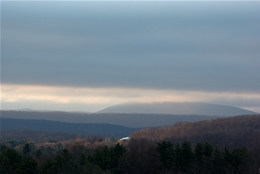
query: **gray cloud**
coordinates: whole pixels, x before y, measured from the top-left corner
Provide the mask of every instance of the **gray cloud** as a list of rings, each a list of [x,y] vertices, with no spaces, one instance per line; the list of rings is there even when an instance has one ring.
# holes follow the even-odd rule
[[[200,90],[211,91],[249,91],[259,92],[260,86],[260,61],[259,57],[260,53],[260,21],[259,2],[240,2],[228,3],[220,2],[186,3],[171,2],[167,3],[151,2],[113,2],[99,3],[89,2],[2,2],[2,50],[1,67],[2,83],[21,84],[35,84],[69,86],[110,87],[124,87],[170,89]]]

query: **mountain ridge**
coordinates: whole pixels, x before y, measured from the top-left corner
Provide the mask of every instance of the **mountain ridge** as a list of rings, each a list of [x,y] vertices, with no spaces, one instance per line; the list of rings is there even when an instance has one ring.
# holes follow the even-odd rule
[[[208,103],[196,102],[164,102],[158,103],[160,102],[155,102],[153,103],[126,103],[113,105],[97,112],[98,113],[124,113],[155,114],[166,114],[187,115],[198,115],[219,116],[226,116],[245,115],[256,114],[258,113],[252,111],[233,106],[224,105]]]
[[[140,128],[135,128],[118,125],[102,123],[69,123],[57,121],[48,120],[32,119],[28,119],[6,118],[1,118],[1,131],[8,130],[28,130],[39,131],[60,132],[75,133],[87,135],[105,135],[123,137],[128,135],[134,132],[135,131],[142,129]]]
[[[218,118],[218,116],[212,116],[190,115],[182,115],[160,114],[149,114],[115,113],[100,113],[84,114],[80,113],[60,112],[48,112],[26,111],[7,111],[1,110],[0,112],[1,118],[29,119],[44,120],[58,121],[70,123],[103,123],[119,125],[136,128],[141,127],[154,127],[168,125],[173,124],[177,122],[192,122],[202,120],[208,120]]]

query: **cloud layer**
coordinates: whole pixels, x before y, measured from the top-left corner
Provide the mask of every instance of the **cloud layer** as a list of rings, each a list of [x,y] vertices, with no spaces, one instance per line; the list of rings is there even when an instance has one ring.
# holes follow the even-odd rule
[[[226,92],[222,93],[216,92],[195,91],[175,90],[153,90],[145,89],[123,88],[84,88],[45,86],[15,85],[2,85],[2,107],[9,109],[13,107],[17,109],[26,108],[30,107],[32,104],[35,106],[34,102],[38,102],[38,107],[36,106],[37,109],[45,109],[46,105],[53,105],[57,107],[56,110],[75,110],[80,109],[80,111],[90,111],[92,112],[97,111],[114,104],[130,102],[142,102],[146,103],[157,102],[197,102],[195,101],[214,103],[220,103],[228,105],[234,105],[242,107],[246,109],[252,109],[259,112],[260,98],[260,93],[244,93]]]
[[[243,94],[243,100],[240,102],[240,95],[232,102],[246,104],[245,97],[255,93],[257,97],[260,91],[260,61],[259,57],[260,53],[260,21],[260,2],[125,2],[12,2],[2,1],[1,6],[1,85],[35,86],[34,100],[55,102],[55,99],[61,103],[70,100],[81,100],[87,103],[114,101],[119,101],[118,96],[126,91],[139,90],[138,95],[142,94],[147,99],[155,100],[153,95],[144,91],[158,91],[156,98],[165,98],[168,91],[202,92],[208,95],[219,95],[216,100],[223,101],[224,94]],[[100,89],[109,89],[109,93],[115,89],[112,96],[107,97],[106,92],[99,93],[91,98],[77,98],[72,92],[68,97],[65,92],[56,97],[56,92],[45,93],[45,98],[41,98],[38,86],[49,88],[55,87],[74,89],[91,89],[91,92]],[[4,101],[12,101],[12,94],[4,92]],[[249,97],[248,102],[259,104],[259,98]],[[28,94],[22,95],[24,91],[20,91],[21,99],[27,100]],[[122,101],[132,100],[130,96],[124,96]],[[164,91],[162,95],[159,91]]]

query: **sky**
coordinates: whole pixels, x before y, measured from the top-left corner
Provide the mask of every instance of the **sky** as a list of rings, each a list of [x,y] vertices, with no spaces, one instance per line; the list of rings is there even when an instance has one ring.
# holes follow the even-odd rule
[[[204,102],[235,106],[254,111],[260,112],[260,11],[260,1],[243,2],[243,1],[232,2],[218,1],[213,2],[199,1],[182,2],[174,1],[130,1],[126,2],[114,1],[76,1],[1,1],[1,109],[6,110],[30,108],[40,110],[83,111],[94,112],[115,104],[127,102]]]

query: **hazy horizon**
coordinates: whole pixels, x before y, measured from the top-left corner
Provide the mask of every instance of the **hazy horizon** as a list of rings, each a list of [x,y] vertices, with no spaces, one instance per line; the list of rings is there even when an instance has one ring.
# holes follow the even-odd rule
[[[254,113],[249,113],[251,111],[251,112],[255,112],[255,114],[259,114],[259,112],[254,111],[250,110],[239,107],[228,105],[224,105],[211,103],[197,102],[126,102],[124,103],[118,103],[113,105],[107,106],[98,110],[92,112],[79,110],[70,110],[46,109],[42,109],[22,108],[2,109],[2,111],[24,111],[55,112],[62,112],[89,113],[91,114],[96,113],[137,113],[142,114],[140,113],[161,114],[182,115],[211,115],[209,114],[204,114],[200,113],[198,114],[197,112],[202,106],[204,110],[205,109],[209,106],[213,106],[218,107],[218,106],[222,109],[224,109],[220,107],[230,107],[231,110],[236,110],[236,113],[237,112],[241,112],[234,115],[243,115],[252,114]],[[182,107],[182,111],[183,112],[184,112],[183,107],[186,107],[190,105],[193,108],[186,108],[187,113],[179,113],[179,109],[181,109],[177,107]],[[126,110],[130,105],[130,108],[124,112],[121,112],[122,108],[120,107],[124,107]],[[196,113],[190,112],[190,110],[194,110],[192,109],[197,109]],[[215,115],[219,115],[213,113],[216,112],[216,109],[210,114]],[[168,106],[173,105],[172,108]],[[111,112],[111,108],[112,108],[113,111]],[[247,112],[248,111],[248,113],[243,113],[243,112]],[[131,106],[133,106],[132,110]],[[239,109],[243,110],[239,111]],[[171,112],[167,111],[171,110]],[[176,112],[173,111],[176,110]],[[140,111],[141,108],[141,113]]]
[[[178,2],[174,1],[160,2],[142,2],[138,1],[130,2],[102,2],[80,1],[75,2],[61,1],[1,1],[1,110],[28,108],[38,110],[79,111],[94,112],[116,104],[128,102],[202,102],[233,106],[254,111],[260,113],[260,51],[259,47],[260,43],[260,2]]]

